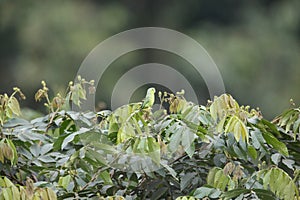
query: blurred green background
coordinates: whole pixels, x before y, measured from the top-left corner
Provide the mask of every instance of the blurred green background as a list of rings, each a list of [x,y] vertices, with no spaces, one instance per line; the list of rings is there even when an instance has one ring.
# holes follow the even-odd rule
[[[241,104],[245,104],[260,108],[266,118],[271,118],[289,106],[289,99],[293,98],[296,104],[300,106],[300,0],[275,1],[267,0],[254,0],[250,1],[242,0],[204,1],[200,0],[182,1],[141,0],[137,1],[126,0],[122,1],[111,0],[103,1],[90,0],[58,1],[35,1],[31,0],[21,1],[0,0],[0,93],[9,92],[13,86],[19,86],[25,93],[28,98],[22,102],[23,106],[35,108],[33,95],[40,86],[41,80],[45,80],[53,91],[60,91],[74,78],[81,63],[88,53],[101,41],[119,32],[138,27],[153,26],[165,27],[179,31],[197,40],[209,53],[217,65],[223,77],[227,92],[233,95]],[[141,50],[122,57],[112,64],[105,74],[104,89],[98,92],[98,101],[105,101],[109,107],[108,99],[113,85],[124,72],[134,66],[149,62],[156,62],[166,64],[178,69],[191,81],[194,88],[204,93],[201,97],[203,104],[209,97],[205,83],[201,80],[194,80],[188,63],[171,54],[154,50]],[[122,64],[124,70],[116,70]]]

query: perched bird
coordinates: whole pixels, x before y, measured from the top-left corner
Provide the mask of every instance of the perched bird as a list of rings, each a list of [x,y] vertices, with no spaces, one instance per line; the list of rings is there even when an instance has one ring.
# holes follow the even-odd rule
[[[155,92],[156,92],[155,88],[152,87],[148,89],[147,92],[146,97],[145,97],[141,106],[141,109],[144,109],[152,107],[155,101]]]

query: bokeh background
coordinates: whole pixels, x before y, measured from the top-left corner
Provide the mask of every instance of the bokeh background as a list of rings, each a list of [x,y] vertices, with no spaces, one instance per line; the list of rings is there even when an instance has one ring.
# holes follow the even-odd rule
[[[19,86],[24,92],[28,98],[22,102],[23,106],[37,108],[33,96],[35,92],[40,86],[41,80],[45,80],[53,92],[62,91],[69,81],[73,80],[81,63],[88,53],[101,41],[119,32],[138,27],[153,26],[165,27],[179,31],[197,40],[209,53],[217,65],[223,77],[227,92],[233,95],[241,104],[245,104],[260,108],[266,118],[271,118],[290,106],[289,99],[293,98],[296,104],[300,106],[300,0],[254,0],[250,1],[242,0],[205,1],[201,0],[180,1],[144,0],[134,1],[126,0],[122,1],[110,0],[101,1],[91,0],[57,1],[36,1],[32,0],[20,1],[0,0],[0,93],[11,92],[13,86]],[[102,81],[104,86],[97,90],[97,101],[106,102],[109,108],[108,100],[112,89],[119,77],[134,66],[149,62],[156,62],[168,65],[177,69],[190,80],[194,88],[203,94],[200,98],[203,103],[209,98],[205,84],[199,76],[193,76],[194,72],[189,64],[172,54],[156,50],[140,50],[121,57],[113,63],[106,72]]]

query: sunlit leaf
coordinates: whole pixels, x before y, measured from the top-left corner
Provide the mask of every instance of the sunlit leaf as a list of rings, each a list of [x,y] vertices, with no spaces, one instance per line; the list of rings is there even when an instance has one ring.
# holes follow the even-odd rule
[[[10,109],[12,113],[18,116],[22,113],[21,112],[18,100],[14,97],[10,97],[9,101],[8,99],[8,103],[7,105],[9,109]]]
[[[225,133],[233,133],[236,140],[239,141],[241,139],[246,142],[249,142],[249,134],[248,130],[246,126],[237,116],[234,115],[230,117],[229,120],[226,125],[225,129]]]
[[[69,175],[62,177],[59,178],[58,185],[64,188],[65,189],[67,189],[69,185],[71,180],[71,176]]]

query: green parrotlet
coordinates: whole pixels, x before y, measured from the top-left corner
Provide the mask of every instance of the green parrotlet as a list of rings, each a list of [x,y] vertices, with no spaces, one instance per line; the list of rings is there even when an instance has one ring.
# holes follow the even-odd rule
[[[152,87],[148,89],[147,92],[146,97],[145,97],[141,106],[141,109],[146,109],[152,107],[155,101],[155,92],[156,92],[155,88]]]

